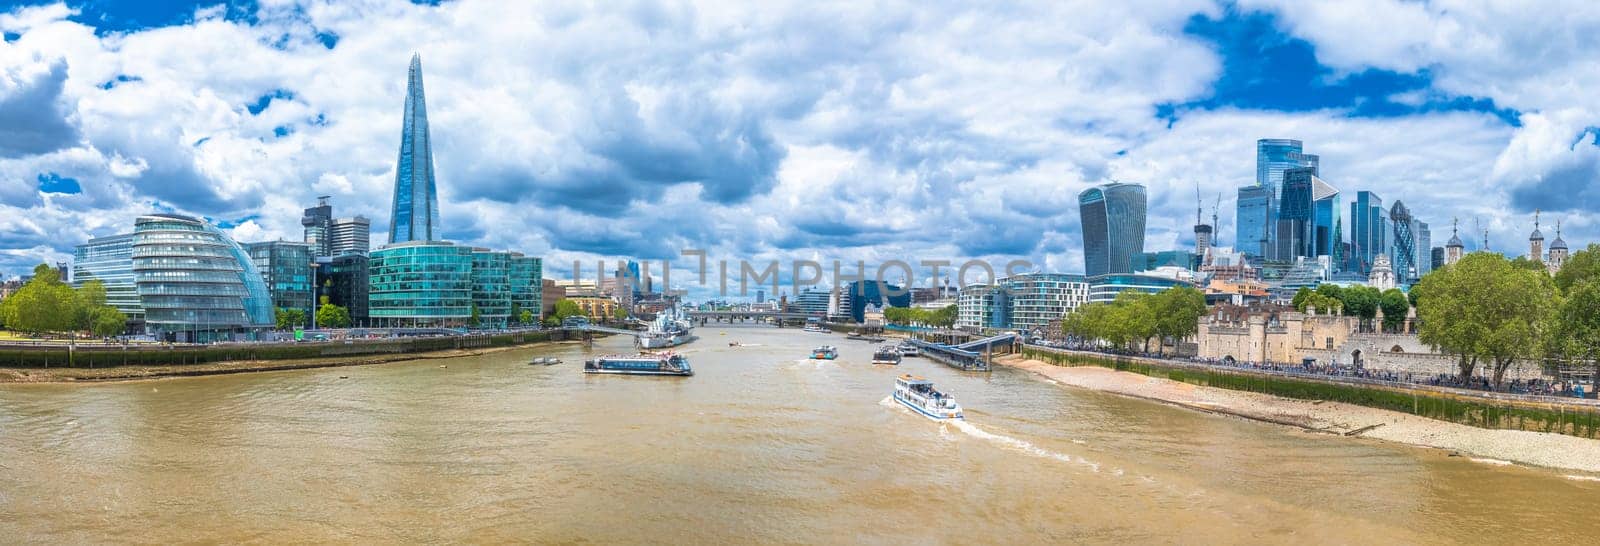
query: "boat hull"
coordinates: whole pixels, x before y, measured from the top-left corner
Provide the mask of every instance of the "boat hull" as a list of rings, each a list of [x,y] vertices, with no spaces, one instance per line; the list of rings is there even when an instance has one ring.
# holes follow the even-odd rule
[[[693,376],[693,371],[636,370],[613,369],[593,368],[585,368],[583,373],[594,374],[633,375],[664,376]]]
[[[892,397],[900,404],[908,408],[929,419],[937,421],[960,420],[964,420],[964,416],[960,411],[952,412],[953,416],[946,414],[936,414],[918,405],[906,398],[902,396],[899,392],[895,392]]]

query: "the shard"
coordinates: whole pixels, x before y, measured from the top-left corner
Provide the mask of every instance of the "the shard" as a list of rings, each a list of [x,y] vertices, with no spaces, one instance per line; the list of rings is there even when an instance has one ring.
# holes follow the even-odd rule
[[[414,55],[409,66],[407,94],[405,103],[402,139],[398,159],[391,220],[389,243],[435,240],[438,205],[420,61],[420,55]]]

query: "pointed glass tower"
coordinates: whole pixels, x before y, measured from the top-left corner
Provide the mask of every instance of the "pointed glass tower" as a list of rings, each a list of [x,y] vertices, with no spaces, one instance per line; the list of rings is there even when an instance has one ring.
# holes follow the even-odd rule
[[[414,54],[409,67],[407,95],[405,104],[402,139],[399,154],[392,210],[389,243],[435,240],[435,223],[438,218],[438,206],[421,70],[420,55]]]

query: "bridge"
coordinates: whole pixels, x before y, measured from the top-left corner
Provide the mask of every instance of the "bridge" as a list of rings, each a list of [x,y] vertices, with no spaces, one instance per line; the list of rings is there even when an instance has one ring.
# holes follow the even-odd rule
[[[910,339],[910,343],[918,347],[922,354],[927,357],[963,371],[989,371],[994,352],[998,347],[1008,353],[1018,340],[1018,336],[1014,332],[955,345],[931,342],[918,339]]]

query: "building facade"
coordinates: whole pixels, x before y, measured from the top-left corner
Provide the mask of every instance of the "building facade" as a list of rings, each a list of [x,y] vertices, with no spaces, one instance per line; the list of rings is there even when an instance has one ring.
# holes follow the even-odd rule
[[[534,321],[544,318],[544,286],[542,276],[542,259],[523,255],[519,253],[509,253],[508,273],[513,314],[511,321],[520,324],[526,324],[519,315],[526,310]]]
[[[1256,170],[1256,185],[1268,188],[1271,193],[1270,199],[1273,206],[1269,207],[1264,232],[1263,257],[1275,260],[1289,260],[1293,258],[1276,254],[1281,248],[1278,238],[1281,233],[1279,222],[1282,214],[1281,203],[1285,187],[1287,171],[1298,168],[1310,169],[1311,174],[1320,174],[1319,156],[1304,153],[1302,141],[1292,139],[1259,139],[1257,143]]]
[[[465,327],[470,319],[473,302],[473,252],[471,248],[438,241],[413,241],[388,245],[370,253],[369,317],[372,325],[383,327]]]
[[[1243,253],[1263,258],[1268,255],[1268,247],[1272,240],[1269,232],[1276,214],[1276,206],[1272,188],[1265,186],[1246,186],[1238,189],[1236,219],[1236,247]]]
[[[314,256],[321,257],[332,255],[330,238],[331,234],[333,218],[332,208],[328,201],[331,196],[319,196],[317,205],[305,209],[301,222],[303,227],[303,241],[311,245]]]
[[[334,256],[316,258],[317,266],[313,273],[317,281],[317,286],[314,292],[319,303],[324,297],[329,304],[347,308],[353,326],[370,326],[369,300],[370,296],[370,259],[364,252]]]
[[[791,303],[792,308],[797,312],[819,317],[827,315],[830,306],[831,292],[825,289],[813,287],[799,292]]]
[[[972,330],[997,329],[1010,329],[1010,293],[1004,285],[992,284],[972,284],[962,289],[957,299],[957,316],[954,324],[956,328]]]
[[[370,235],[371,229],[370,220],[362,216],[335,219],[330,223],[329,240],[329,254],[334,256],[354,253],[367,254],[370,250]]]
[[[1089,286],[1087,301],[1091,303],[1111,303],[1117,295],[1125,291],[1132,291],[1145,294],[1154,294],[1173,287],[1184,286],[1195,287],[1192,283],[1170,278],[1146,275],[1128,274],[1091,276],[1085,279]]]
[[[477,316],[475,327],[496,328],[503,328],[508,325],[512,308],[510,266],[510,253],[492,251],[486,248],[472,248],[472,310]]]
[[[438,205],[421,65],[419,55],[413,55],[408,72],[407,93],[404,108],[403,129],[398,159],[389,238],[390,244],[414,241],[433,241],[437,235]]]
[[[1393,254],[1390,258],[1390,264],[1395,280],[1400,283],[1404,283],[1410,280],[1417,272],[1415,260],[1417,256],[1417,242],[1413,230],[1416,226],[1408,208],[1401,201],[1397,200],[1391,209],[1389,214],[1390,224],[1392,228],[1392,246]]]
[[[1374,258],[1379,254],[1387,253],[1387,246],[1389,226],[1388,213],[1384,207],[1382,199],[1371,191],[1358,191],[1351,205],[1351,227],[1350,231],[1351,253],[1346,259],[1347,265],[1346,270],[1362,275],[1370,273]]]
[[[133,253],[134,235],[130,233],[104,237],[94,238],[76,247],[72,269],[73,286],[81,288],[85,283],[94,280],[102,282],[105,288],[107,303],[128,317],[130,328],[138,329],[142,327],[144,311],[137,289],[132,258]]]
[[[147,332],[164,340],[186,342],[252,339],[276,322],[272,299],[262,274],[243,247],[213,225],[194,218],[179,215],[155,214],[136,219],[132,251],[132,265],[136,286],[144,311]]]
[[[1011,276],[1002,282],[1009,292],[1010,306],[1008,327],[1020,330],[1035,330],[1044,328],[1049,322],[1075,310],[1088,301],[1089,283],[1080,275],[1049,273],[1035,273]]]
[[[267,286],[275,309],[298,310],[306,314],[307,326],[309,326],[310,314],[314,312],[313,287],[313,245],[309,243],[281,241],[248,243],[244,246]]]
[[[1135,256],[1143,252],[1146,220],[1146,195],[1144,186],[1136,184],[1112,183],[1091,188],[1079,194],[1080,215],[1084,245],[1086,274],[1091,276],[1112,273],[1133,273]]]

